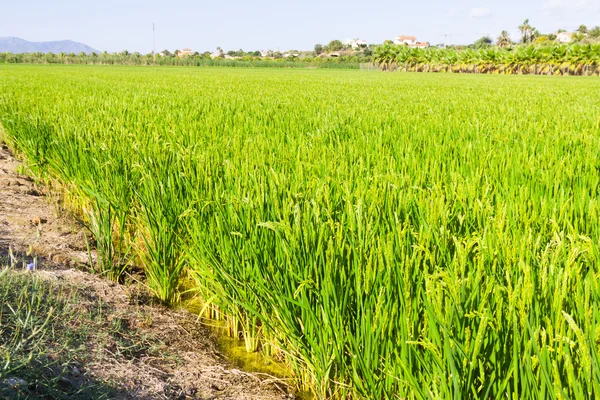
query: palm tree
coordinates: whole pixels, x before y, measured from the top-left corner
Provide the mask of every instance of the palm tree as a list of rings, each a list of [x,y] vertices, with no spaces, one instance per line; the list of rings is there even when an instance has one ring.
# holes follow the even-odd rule
[[[393,50],[394,52],[395,62],[398,64],[404,65],[404,70],[408,72],[408,63],[410,56],[410,50],[408,46],[402,45],[392,45]]]
[[[431,48],[426,50],[425,50],[423,54],[423,60],[426,64],[426,72],[430,72],[431,70],[431,65],[434,64],[439,63],[439,51],[435,48]]]
[[[589,75],[589,71],[594,62],[595,50],[590,43],[585,45],[581,45],[580,52],[581,62],[583,66],[582,74]]]
[[[497,39],[497,45],[502,48],[510,46],[512,42],[511,41],[509,34],[506,30],[503,30],[500,35]]]
[[[461,52],[457,54],[457,59],[459,66],[459,73],[466,72],[468,67],[474,64],[474,61],[476,57],[474,51],[470,49]]]
[[[452,72],[452,67],[458,60],[458,58],[457,53],[455,49],[448,49],[445,53],[443,58],[443,62],[446,66],[446,72]]]
[[[527,26],[530,20],[526,19],[523,24],[521,24],[518,28],[521,33],[521,40],[524,44],[526,40],[526,38]]]
[[[565,62],[567,55],[568,49],[568,45],[564,44],[557,44],[551,48],[551,52],[550,57],[551,61],[550,65],[552,74],[554,74],[554,68],[555,64],[559,69],[559,72],[562,72],[561,65]]]
[[[533,35],[532,34],[535,29],[530,25],[529,20],[530,19],[526,19],[518,28],[520,30],[522,37],[522,43],[526,43],[530,42]]]
[[[587,34],[588,30],[586,25],[582,24],[582,26],[581,24],[577,30],[577,32],[583,35]]]
[[[392,63],[396,62],[396,53],[393,45],[388,44],[384,44],[379,46],[374,50],[373,59],[376,64],[383,70],[391,70]]]

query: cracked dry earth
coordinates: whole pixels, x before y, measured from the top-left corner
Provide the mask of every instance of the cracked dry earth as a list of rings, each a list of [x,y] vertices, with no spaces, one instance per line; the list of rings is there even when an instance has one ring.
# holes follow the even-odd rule
[[[151,304],[146,295],[140,295],[140,287],[115,284],[82,270],[88,259],[87,248],[83,228],[74,220],[60,211],[53,201],[29,177],[19,174],[21,164],[4,145],[0,143],[0,260],[7,260],[11,251],[14,257],[30,262],[35,257],[39,266],[34,273],[43,278],[66,284],[85,294],[85,301],[94,306],[98,303],[106,306],[109,319],[122,319],[142,337],[165,351],[165,357],[144,353],[128,357],[103,348],[88,364],[81,366],[81,370],[92,379],[109,383],[118,389],[117,399],[274,399],[295,398],[289,394],[283,381],[264,374],[245,372],[235,368],[218,350],[213,332],[197,322],[196,316],[184,310],[174,310]],[[94,348],[94,342],[88,346]]]

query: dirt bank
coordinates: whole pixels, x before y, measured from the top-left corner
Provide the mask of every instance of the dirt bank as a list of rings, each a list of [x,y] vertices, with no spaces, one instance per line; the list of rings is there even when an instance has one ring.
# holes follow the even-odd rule
[[[83,295],[80,299],[92,308],[102,304],[106,321],[117,321],[126,328],[120,338],[129,336],[139,341],[143,337],[144,347],[153,351],[125,352],[111,351],[111,343],[95,343],[94,338],[108,336],[90,335],[88,353],[82,356],[86,361],[76,369],[91,379],[107,383],[118,389],[118,399],[182,399],[186,398],[209,399],[275,399],[290,398],[283,383],[264,374],[248,373],[235,368],[218,350],[210,330],[197,323],[194,314],[181,310],[173,310],[154,304],[139,285],[127,286],[117,285],[84,271],[88,256],[84,229],[74,220],[60,211],[52,200],[28,177],[18,173],[22,167],[5,145],[0,144],[0,264],[18,264],[14,268],[36,261],[37,268],[33,273],[45,279],[69,286]],[[114,329],[114,323],[106,323],[107,329]]]

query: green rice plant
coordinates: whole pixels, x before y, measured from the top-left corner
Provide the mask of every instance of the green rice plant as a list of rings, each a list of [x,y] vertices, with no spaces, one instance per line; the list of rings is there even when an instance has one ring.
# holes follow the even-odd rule
[[[176,162],[174,155],[170,155],[170,159],[160,164],[155,162],[158,158],[151,158],[145,163],[148,169],[141,179],[140,187],[137,193],[141,208],[140,217],[146,229],[141,233],[146,248],[143,257],[148,286],[160,300],[168,304],[179,302],[179,287],[185,265],[185,252],[181,245],[186,211],[184,177],[171,169]]]
[[[95,239],[95,247],[97,254],[96,271],[114,281],[120,281],[128,268],[132,266],[134,255],[133,244],[136,240],[136,230],[132,229],[130,219],[136,206],[134,176],[127,162],[124,153],[113,157],[102,166],[103,171],[98,171],[94,175],[106,175],[115,177],[109,182],[103,181],[104,187],[98,187],[97,183],[82,185],[82,189],[85,193],[84,197],[92,200],[83,210],[86,224]],[[93,165],[98,166],[98,162]]]
[[[600,164],[600,103],[596,96],[600,83],[585,77],[560,80],[548,77],[436,74],[367,74],[356,71],[253,69],[192,69],[10,65],[0,72],[0,118],[9,144],[26,157],[34,174],[63,192],[66,204],[90,226],[101,257],[98,269],[117,280],[124,266],[139,264],[145,270],[148,287],[165,303],[177,303],[183,291],[196,293],[205,303],[200,308],[205,315],[225,320],[230,335],[244,340],[248,351],[259,351],[285,360],[295,373],[299,389],[311,391],[319,398],[427,399],[432,398],[596,398],[600,389],[598,268]]]

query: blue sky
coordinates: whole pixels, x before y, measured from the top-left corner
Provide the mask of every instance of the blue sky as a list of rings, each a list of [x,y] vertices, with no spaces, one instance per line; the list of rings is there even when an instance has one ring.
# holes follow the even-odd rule
[[[69,39],[82,42],[100,50],[119,51],[124,49],[146,53],[152,51],[152,22],[156,22],[157,38],[157,50],[167,49],[172,50],[188,47],[198,51],[213,50],[218,46],[228,50],[242,48],[246,50],[269,49],[312,49],[315,43],[326,43],[332,39],[361,38],[370,43],[380,43],[401,34],[416,36],[420,40],[436,44],[444,41],[444,34],[448,34],[448,43],[467,44],[486,34],[496,37],[502,29],[509,30],[514,40],[518,38],[517,26],[527,17],[541,32],[551,32],[559,28],[571,30],[583,23],[590,27],[600,24],[600,0],[506,0],[502,1],[474,0],[445,1],[439,0],[420,1],[388,0],[305,0],[301,1],[267,0],[245,1],[165,0],[0,0],[0,36],[16,36],[32,41],[40,41]]]

